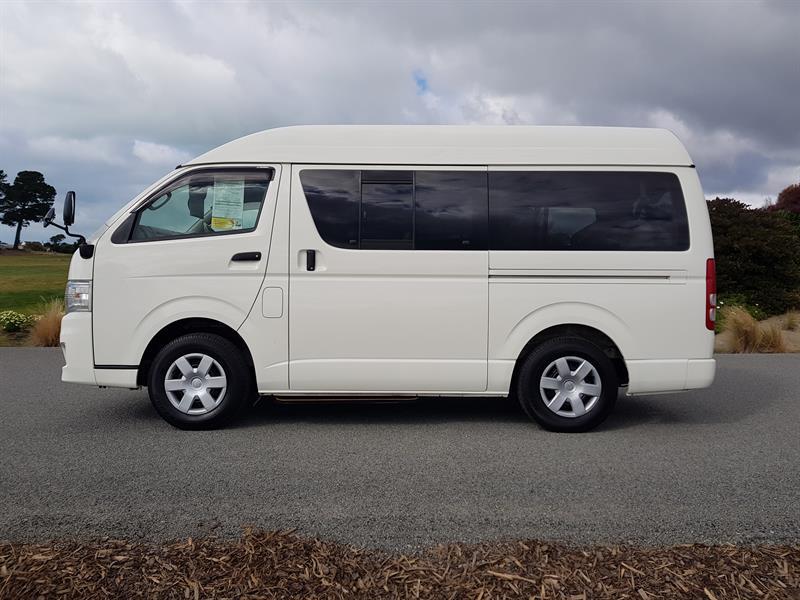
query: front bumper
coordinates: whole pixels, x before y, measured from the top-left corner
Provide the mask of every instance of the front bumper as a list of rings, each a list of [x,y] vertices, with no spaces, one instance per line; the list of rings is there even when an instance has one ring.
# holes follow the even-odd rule
[[[62,369],[62,381],[64,382],[96,385],[94,366],[92,339],[92,314],[88,312],[73,312],[64,316],[61,323],[60,344],[66,364]]]

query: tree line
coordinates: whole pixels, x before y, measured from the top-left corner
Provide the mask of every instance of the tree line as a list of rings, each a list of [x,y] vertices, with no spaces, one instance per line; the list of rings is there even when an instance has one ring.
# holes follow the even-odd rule
[[[758,319],[800,307],[800,184],[792,184],[782,191],[775,202],[760,208],[755,208],[731,198],[716,198],[707,202],[713,234],[717,271],[717,285],[721,302],[725,305],[743,305]]]

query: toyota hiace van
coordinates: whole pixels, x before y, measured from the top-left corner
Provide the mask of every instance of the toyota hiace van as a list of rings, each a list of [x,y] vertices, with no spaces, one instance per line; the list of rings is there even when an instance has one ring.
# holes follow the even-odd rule
[[[692,159],[672,132],[654,129],[573,127],[305,126],[269,130],[232,141],[177,167],[117,212],[72,258],[61,335],[63,381],[120,388],[146,387],[156,411],[171,424],[183,428],[207,428],[225,424],[259,394],[283,399],[445,396],[514,396],[530,418],[552,431],[585,431],[604,421],[621,390],[632,396],[708,387],[714,378],[715,281],[712,236],[704,195]]]

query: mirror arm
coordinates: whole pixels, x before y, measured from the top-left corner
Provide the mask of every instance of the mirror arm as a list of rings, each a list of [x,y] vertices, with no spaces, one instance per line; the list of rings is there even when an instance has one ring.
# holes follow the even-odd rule
[[[79,245],[83,246],[87,244],[85,237],[79,234],[75,234],[70,232],[68,226],[63,226],[51,220],[48,224],[53,226],[65,232],[68,236],[79,239]]]

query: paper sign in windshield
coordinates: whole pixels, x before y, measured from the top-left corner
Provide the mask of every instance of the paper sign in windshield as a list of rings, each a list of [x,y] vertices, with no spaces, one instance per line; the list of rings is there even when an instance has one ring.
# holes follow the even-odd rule
[[[244,181],[217,181],[214,186],[214,195],[212,209],[211,228],[215,231],[237,230],[242,228],[242,222],[244,199]]]

